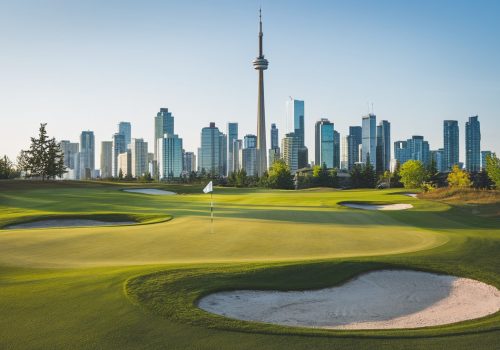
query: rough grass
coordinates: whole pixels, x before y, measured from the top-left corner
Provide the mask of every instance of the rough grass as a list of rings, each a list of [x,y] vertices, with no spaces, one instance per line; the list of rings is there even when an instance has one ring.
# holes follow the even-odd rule
[[[500,191],[496,190],[490,190],[470,188],[457,188],[443,187],[427,192],[423,192],[419,194],[419,198],[434,200],[439,200],[457,204],[500,204]]]
[[[157,217],[173,216],[173,220],[160,224],[116,227],[20,230],[0,230],[0,349],[45,348],[62,349],[395,349],[495,349],[500,339],[499,314],[455,325],[416,330],[382,331],[334,331],[303,329],[230,320],[198,310],[195,305],[199,297],[216,290],[246,288],[300,290],[336,285],[364,271],[390,267],[418,269],[472,278],[500,287],[500,222],[498,216],[484,217],[471,211],[468,206],[406,197],[401,190],[363,190],[341,191],[323,189],[299,191],[276,191],[217,188],[214,197],[216,204],[216,224],[213,235],[209,229],[208,196],[199,193],[202,187],[138,185],[143,188],[160,188],[186,194],[177,196],[150,196],[119,191],[125,184],[0,182],[0,226],[10,220],[24,220],[27,215],[40,218],[50,215],[82,215],[121,214]],[[358,211],[337,205],[343,201],[367,201],[414,204],[414,209],[397,212]],[[486,205],[498,211],[498,203],[475,205],[480,213]]]

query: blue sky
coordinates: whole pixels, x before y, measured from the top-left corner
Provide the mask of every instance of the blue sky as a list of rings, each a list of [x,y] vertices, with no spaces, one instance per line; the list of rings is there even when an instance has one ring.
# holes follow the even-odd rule
[[[500,1],[492,1],[228,1],[0,1],[0,153],[15,158],[20,149],[27,147],[40,122],[47,122],[49,134],[57,138],[77,141],[81,131],[89,129],[95,131],[96,143],[110,139],[120,121],[131,121],[133,137],[142,137],[151,142],[153,134],[153,118],[160,107],[168,107],[175,115],[175,130],[184,140],[184,149],[196,152],[202,127],[213,121],[225,131],[227,121],[240,122],[240,135],[256,132],[257,74],[250,63],[257,54],[258,8],[262,3],[264,26],[264,52],[270,63],[265,76],[266,110],[267,128],[273,122],[277,123],[281,138],[292,126],[286,119],[285,101],[290,96],[305,100],[306,140],[312,159],[314,152],[313,128],[316,120],[326,116],[344,137],[350,125],[360,125],[372,102],[378,120],[388,119],[392,127],[392,141],[423,135],[430,143],[432,149],[442,147],[442,119],[459,119],[461,150],[460,159],[464,160],[465,122],[470,115],[479,114],[482,130],[482,149],[500,150],[500,25]]]

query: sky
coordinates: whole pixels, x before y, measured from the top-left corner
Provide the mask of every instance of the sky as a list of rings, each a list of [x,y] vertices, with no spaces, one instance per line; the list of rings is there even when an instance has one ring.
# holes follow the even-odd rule
[[[500,150],[500,1],[455,0],[375,1],[214,0],[208,1],[115,1],[51,1],[0,0],[0,153],[15,159],[20,150],[28,148],[30,137],[36,135],[41,122],[47,123],[48,135],[78,143],[81,130],[94,130],[96,142],[96,167],[99,167],[100,141],[110,140],[120,121],[132,122],[132,137],[144,138],[153,150],[154,117],[161,107],[167,107],[175,116],[175,131],[183,140],[186,151],[196,151],[199,146],[201,128],[213,121],[225,133],[228,121],[239,123],[240,137],[256,133],[258,75],[251,65],[258,52],[258,8],[262,5],[264,36],[264,52],[270,67],[265,73],[266,127],[275,122],[280,130],[280,138],[293,127],[286,115],[285,103],[289,96],[305,101],[305,142],[309,149],[309,158],[314,160],[314,123],[321,118],[330,118],[343,138],[351,125],[361,125],[361,118],[373,109],[378,121],[390,120],[392,142],[422,135],[430,142],[431,150],[443,147],[443,119],[459,120],[461,150],[459,159],[464,160],[465,123],[470,115],[479,115],[481,126],[481,150]]]

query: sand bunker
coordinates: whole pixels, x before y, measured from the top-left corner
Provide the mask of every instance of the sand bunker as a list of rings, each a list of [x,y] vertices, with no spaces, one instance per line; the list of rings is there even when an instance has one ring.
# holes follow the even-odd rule
[[[417,194],[415,193],[404,193],[405,196],[408,196],[413,198],[417,198]]]
[[[337,329],[373,329],[414,328],[447,324],[483,317],[500,311],[500,292],[497,288],[475,280],[415,271],[397,270],[384,270],[364,274],[338,287],[309,291],[296,292],[256,291],[245,290],[214,293],[199,300],[199,307],[209,312],[240,320],[254,321],[292,326]]]
[[[174,195],[177,193],[173,192],[164,190],[154,189],[124,189],[123,191],[127,192],[144,194],[153,195]]]
[[[404,210],[408,209],[413,208],[413,205],[409,204],[382,204],[378,205],[374,204],[370,204],[350,203],[339,203],[342,205],[348,207],[357,209],[372,210]]]
[[[80,219],[50,219],[48,220],[44,220],[26,223],[16,224],[5,227],[5,229],[11,229],[34,228],[39,228],[62,227],[100,226],[120,225],[137,224],[132,221],[110,222],[94,220]]]

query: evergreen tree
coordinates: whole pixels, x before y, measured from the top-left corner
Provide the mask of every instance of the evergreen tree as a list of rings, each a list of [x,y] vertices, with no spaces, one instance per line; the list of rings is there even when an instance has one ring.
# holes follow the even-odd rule
[[[38,138],[31,137],[31,141],[30,150],[22,151],[18,159],[18,164],[22,170],[26,171],[26,176],[31,177],[40,177],[44,180],[61,176],[66,172],[66,168],[64,164],[64,156],[59,144],[52,138],[50,139],[47,134],[45,122],[40,125]]]
[[[393,172],[391,178],[391,187],[402,187],[403,185],[401,182],[401,177],[400,173],[401,165],[399,161],[396,161],[396,164]]]
[[[19,173],[15,168],[13,164],[10,160],[5,154],[4,157],[0,158],[0,179],[9,179],[14,178],[19,176]]]
[[[351,184],[353,188],[361,188],[363,185],[363,170],[361,165],[359,164],[354,164],[350,172],[351,180]]]
[[[375,188],[376,184],[376,173],[370,161],[370,157],[368,154],[366,163],[364,169],[363,167],[362,178],[363,180],[362,187],[371,188]]]

